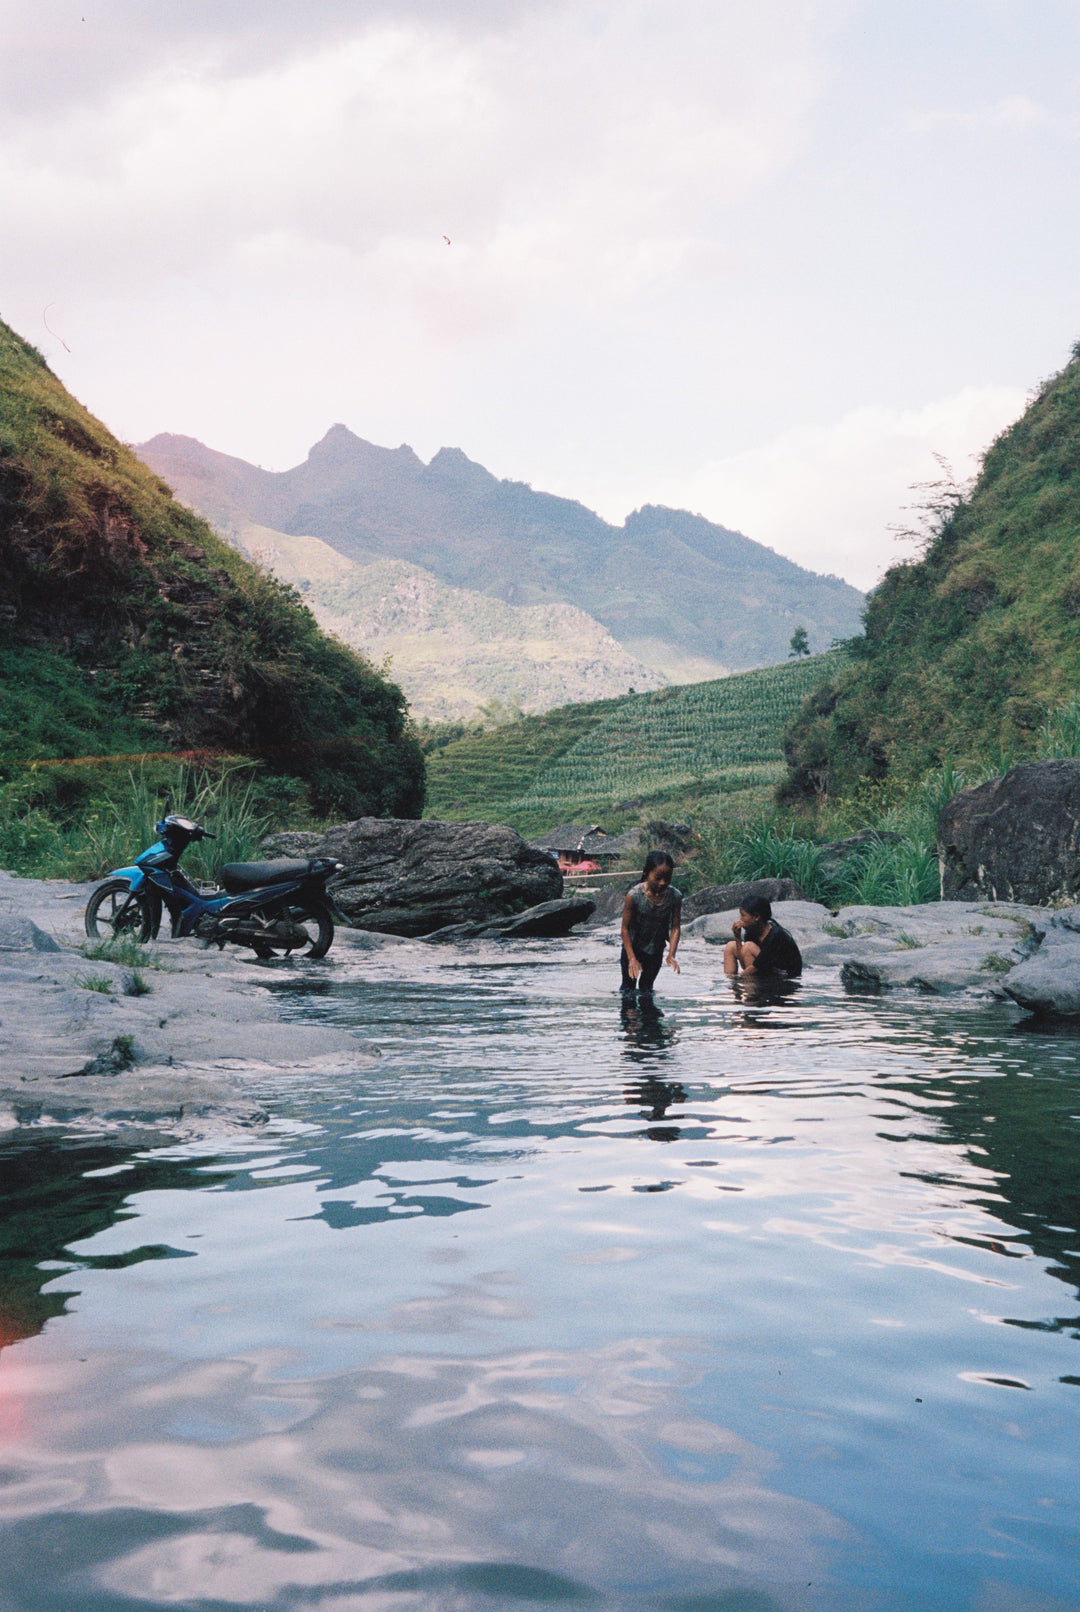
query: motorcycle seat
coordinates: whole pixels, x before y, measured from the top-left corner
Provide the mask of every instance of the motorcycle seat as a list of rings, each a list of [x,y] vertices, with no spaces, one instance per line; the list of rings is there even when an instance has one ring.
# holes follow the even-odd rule
[[[220,881],[227,894],[236,894],[304,877],[311,871],[311,859],[276,859],[270,861],[250,863],[233,863],[222,866],[219,873]]]

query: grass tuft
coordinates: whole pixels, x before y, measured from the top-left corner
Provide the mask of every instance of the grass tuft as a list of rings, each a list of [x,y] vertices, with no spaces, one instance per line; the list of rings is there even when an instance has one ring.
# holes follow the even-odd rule
[[[88,973],[76,975],[75,980],[76,984],[85,989],[93,992],[106,995],[111,993],[113,981],[113,977],[106,974],[94,974]]]

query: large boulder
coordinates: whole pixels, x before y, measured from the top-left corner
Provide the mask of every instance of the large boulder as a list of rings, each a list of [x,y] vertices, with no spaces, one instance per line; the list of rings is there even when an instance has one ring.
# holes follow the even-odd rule
[[[263,844],[272,854],[334,857],[345,865],[345,872],[332,887],[334,898],[351,923],[363,929],[408,936],[423,936],[450,925],[512,917],[530,907],[562,897],[563,880],[553,860],[508,827],[490,824],[365,818],[334,826],[321,836],[281,834]]]
[[[944,808],[939,819],[938,840],[943,898],[966,900],[1003,900],[1034,904],[1052,903],[1080,895],[1080,759],[1060,759],[1018,765],[1006,774],[955,796]]]

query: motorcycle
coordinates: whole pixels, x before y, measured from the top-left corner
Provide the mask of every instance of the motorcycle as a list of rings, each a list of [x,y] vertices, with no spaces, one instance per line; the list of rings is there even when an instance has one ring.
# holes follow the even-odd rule
[[[179,860],[189,844],[216,836],[191,819],[170,814],[154,826],[159,838],[128,867],[117,869],[92,893],[85,912],[85,930],[90,938],[107,939],[128,935],[141,944],[157,937],[164,909],[169,913],[173,938],[196,937],[223,950],[227,943],[250,947],[260,959],[295,952],[313,960],[325,956],[334,938],[334,917],[347,922],[326,889],[327,881],[343,870],[343,864],[330,858],[280,859],[258,863],[230,863],[218,870],[222,889],[199,889],[179,867]]]

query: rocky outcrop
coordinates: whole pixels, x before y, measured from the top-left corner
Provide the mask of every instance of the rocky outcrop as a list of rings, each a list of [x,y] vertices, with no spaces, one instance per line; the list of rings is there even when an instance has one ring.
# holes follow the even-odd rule
[[[363,818],[331,828],[322,836],[283,834],[264,841],[264,849],[275,855],[331,856],[345,864],[345,873],[333,885],[334,898],[351,923],[361,928],[407,936],[424,936],[451,925],[479,923],[515,916],[525,909],[562,897],[563,880],[552,859],[508,827],[490,824]]]
[[[1037,951],[1013,970],[1002,982],[1005,992],[1021,1006],[1038,1015],[1072,1019],[1080,1018],[1080,907],[1075,906],[1054,914],[1047,920],[1045,934]]]
[[[1080,759],[1060,759],[1019,765],[1003,776],[956,795],[942,810],[937,834],[944,899],[999,900],[1037,904],[1054,903],[1080,894]]]
[[[683,905],[683,924],[708,914],[726,912],[738,908],[752,898],[762,897],[773,903],[806,900],[805,893],[793,879],[762,878],[757,880],[705,887],[685,899]]]
[[[570,897],[539,904],[514,917],[495,921],[452,925],[423,937],[429,942],[487,938],[496,939],[556,938],[565,935],[593,914],[595,903],[587,897]]]

